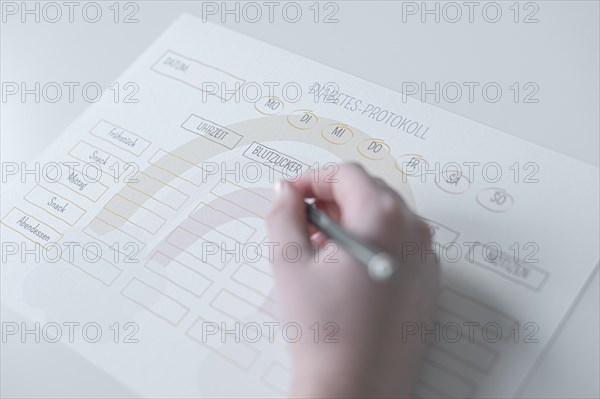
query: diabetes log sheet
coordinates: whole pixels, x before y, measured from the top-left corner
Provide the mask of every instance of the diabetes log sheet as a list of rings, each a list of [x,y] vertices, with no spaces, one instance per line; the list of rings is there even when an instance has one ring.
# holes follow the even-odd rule
[[[72,344],[77,352],[142,396],[281,396],[288,393],[291,375],[290,326],[278,323],[278,302],[270,262],[265,217],[273,202],[273,182],[307,173],[335,174],[337,163],[354,160],[399,191],[413,210],[429,224],[441,263],[441,282],[437,300],[437,329],[421,330],[421,326],[407,326],[403,334],[419,334],[431,341],[414,393],[416,397],[512,397],[517,393],[576,304],[578,296],[598,264],[598,168],[586,164],[221,27],[184,14],[118,80],[138,82],[138,103],[116,104],[108,95],[87,109],[39,158],[42,179],[23,179],[16,165],[13,185],[3,193],[1,212],[3,263],[1,270],[1,302],[27,319],[43,323],[75,320],[120,325],[119,345],[106,330],[96,344],[77,341]],[[221,339],[236,325],[244,330],[245,339]]]

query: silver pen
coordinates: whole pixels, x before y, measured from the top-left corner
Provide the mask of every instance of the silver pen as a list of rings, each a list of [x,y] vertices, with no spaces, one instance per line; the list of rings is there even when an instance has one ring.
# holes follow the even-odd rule
[[[388,253],[379,249],[360,240],[346,230],[326,214],[317,208],[315,204],[306,202],[308,219],[310,223],[316,227],[327,236],[339,244],[356,259],[366,266],[370,277],[376,281],[384,281],[388,280],[396,273],[397,265],[395,258]]]

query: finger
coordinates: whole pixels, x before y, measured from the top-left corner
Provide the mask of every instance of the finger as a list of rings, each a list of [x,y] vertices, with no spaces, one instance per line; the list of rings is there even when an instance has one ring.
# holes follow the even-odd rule
[[[303,254],[309,254],[310,245],[306,212],[306,206],[302,197],[298,191],[293,188],[290,184],[284,181],[281,181],[276,184],[276,201],[268,216],[267,221],[270,240],[278,244],[274,253],[275,260],[277,264],[287,262],[277,262],[280,261],[286,261],[284,247],[292,245],[296,247]]]
[[[398,192],[388,185],[386,181],[379,177],[373,177],[373,178],[379,186],[382,189],[387,192],[391,194],[404,205],[406,205],[406,203],[403,198]],[[407,212],[411,210],[406,206]]]
[[[305,197],[313,197],[320,201],[336,203],[339,207],[342,215],[347,214],[353,214],[366,206],[370,201],[375,200],[382,189],[367,173],[359,164],[353,163],[349,163],[340,165],[339,170],[332,176],[327,176],[331,173],[319,173],[319,176],[308,174],[303,175],[298,181],[291,183],[298,192]]]
[[[333,220],[339,223],[341,214],[338,206],[333,202],[316,201],[315,204],[318,208],[326,214]],[[315,241],[313,238],[317,232],[321,231],[309,221],[309,236],[311,237],[311,241],[314,245]]]
[[[341,212],[339,206],[334,202],[316,201],[316,204],[318,208],[325,212],[328,216],[334,220],[334,221],[339,222],[341,217]]]
[[[310,238],[312,247],[316,249],[320,249],[321,248],[328,242],[329,242],[329,238],[323,233],[320,231],[318,231],[313,234],[312,234]]]

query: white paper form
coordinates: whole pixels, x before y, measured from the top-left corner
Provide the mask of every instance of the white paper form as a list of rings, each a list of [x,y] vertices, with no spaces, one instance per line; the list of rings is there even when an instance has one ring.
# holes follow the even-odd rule
[[[15,184],[3,192],[1,218],[3,262],[1,272],[1,301],[34,322],[93,322],[102,327],[103,337],[95,344],[76,339],[72,346],[84,356],[143,396],[281,396],[289,390],[290,352],[278,329],[252,343],[249,330],[242,342],[220,341],[220,330],[207,339],[207,326],[274,322],[278,312],[273,277],[263,251],[267,235],[263,219],[272,202],[271,182],[282,175],[313,171],[315,165],[354,159],[401,191],[418,214],[427,219],[444,256],[437,318],[444,327],[429,351],[414,394],[421,397],[513,397],[559,327],[598,262],[598,169],[388,90],[196,18],[184,15],[129,68],[119,80],[136,82],[140,88],[138,104],[117,104],[108,96],[88,109],[39,159],[45,178]],[[263,95],[249,102],[257,85],[265,89],[272,82],[279,82],[276,99]],[[28,254],[22,263],[23,250],[34,248],[34,241],[46,247],[42,260]],[[120,322],[118,343],[110,326]],[[242,247],[246,254],[241,258],[229,249]],[[457,324],[463,334],[454,340]],[[437,178],[435,170],[448,172]],[[463,174],[453,172],[457,163]]]

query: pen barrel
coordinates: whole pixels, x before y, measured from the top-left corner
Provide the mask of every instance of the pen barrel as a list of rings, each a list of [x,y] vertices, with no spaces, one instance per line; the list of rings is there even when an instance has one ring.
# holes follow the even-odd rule
[[[394,274],[396,267],[395,259],[387,253],[357,238],[320,210],[313,204],[307,206],[307,210],[309,221],[331,239],[338,243],[349,253],[368,268],[369,275],[375,280],[387,280]]]

